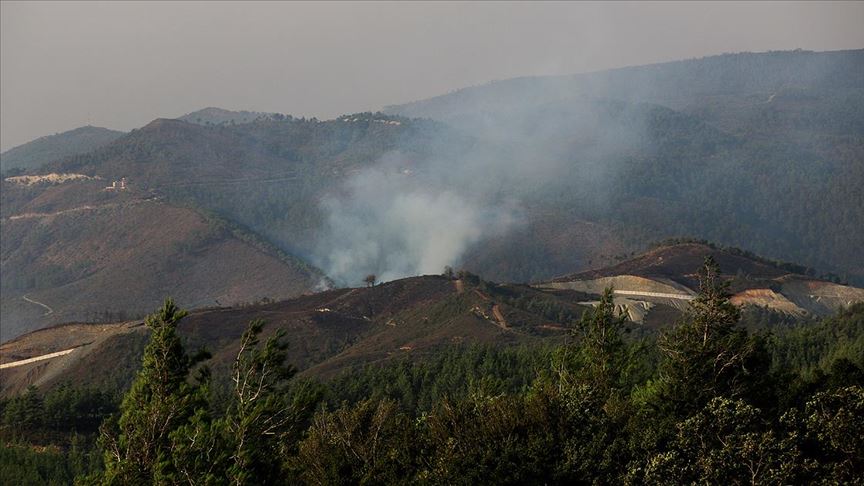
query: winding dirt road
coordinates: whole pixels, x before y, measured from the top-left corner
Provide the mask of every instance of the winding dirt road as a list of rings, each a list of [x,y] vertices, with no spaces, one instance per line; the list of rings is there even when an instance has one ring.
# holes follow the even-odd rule
[[[54,311],[51,307],[46,304],[31,299],[25,295],[21,298],[27,302],[40,306],[46,309],[46,314],[45,312],[42,317],[51,315]]]

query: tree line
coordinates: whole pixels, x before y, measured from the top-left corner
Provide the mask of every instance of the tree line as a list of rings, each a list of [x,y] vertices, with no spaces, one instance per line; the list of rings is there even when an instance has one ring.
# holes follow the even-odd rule
[[[138,373],[115,413],[92,399],[68,400],[67,415],[83,414],[79,427],[95,427],[83,417],[109,416],[98,428],[93,462],[71,468],[80,484],[568,484],[577,483],[690,484],[862,484],[864,472],[864,353],[864,305],[858,304],[823,322],[770,334],[747,330],[739,310],[729,302],[728,282],[721,281],[716,263],[708,259],[700,272],[700,293],[683,319],[651,339],[630,339],[627,319],[616,314],[611,289],[573,324],[573,337],[564,345],[500,350],[478,347],[446,351],[424,362],[403,362],[357,370],[324,383],[296,379],[296,370],[285,362],[286,337],[280,332],[266,333],[263,321],[253,321],[241,338],[225,388],[209,371],[206,354],[188,355],[175,329],[186,313],[169,301],[145,322],[152,332]],[[4,425],[40,407],[35,392],[3,403]],[[3,469],[27,470],[24,448],[3,446]],[[55,460],[69,464],[71,447]],[[41,407],[49,408],[47,393]]]

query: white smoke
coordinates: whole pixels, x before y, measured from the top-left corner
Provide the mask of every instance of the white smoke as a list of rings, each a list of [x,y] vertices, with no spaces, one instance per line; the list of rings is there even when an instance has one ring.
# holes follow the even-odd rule
[[[358,284],[365,274],[375,274],[381,282],[411,275],[440,273],[446,265],[456,265],[464,252],[483,237],[505,232],[514,224],[516,211],[508,204],[491,208],[480,201],[447,189],[432,186],[430,180],[398,166],[398,154],[348,179],[341,195],[328,198],[322,203],[328,218],[325,224],[326,239],[320,241],[321,264],[331,278],[349,285]]]
[[[373,165],[347,177],[339,191],[322,200],[321,206],[326,217],[312,253],[313,261],[340,285],[359,285],[365,275],[374,274],[382,281],[420,274],[440,273],[446,265],[459,268],[467,253],[477,254],[479,245],[504,236],[517,225],[531,222],[530,212],[554,195],[582,193],[598,204],[614,185],[613,160],[639,139],[640,128],[632,126],[632,119],[613,104],[571,97],[565,92],[561,102],[509,109],[503,99],[488,106],[506,107],[496,111],[470,111],[450,124],[455,130],[424,139],[428,151],[425,157],[393,151]]]

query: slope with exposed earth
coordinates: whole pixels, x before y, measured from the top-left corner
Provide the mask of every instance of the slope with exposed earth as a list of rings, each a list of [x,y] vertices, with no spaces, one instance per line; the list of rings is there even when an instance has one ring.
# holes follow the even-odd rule
[[[615,288],[615,304],[635,322],[631,330],[641,335],[669,325],[681,316],[698,291],[693,274],[708,255],[727,265],[737,261],[738,267],[725,267],[722,278],[732,280],[735,304],[761,306],[797,317],[809,314],[821,315],[864,298],[864,290],[796,275],[770,263],[706,245],[690,243],[662,247],[614,267],[579,274],[532,286],[515,284],[494,284],[464,272],[457,279],[440,276],[411,277],[364,288],[333,289],[273,303],[194,310],[178,327],[189,351],[204,348],[213,353],[209,365],[217,369],[229,366],[238,349],[240,336],[249,320],[262,319],[267,322],[266,335],[283,329],[289,342],[288,360],[307,376],[332,376],[344,370],[406,356],[419,359],[444,347],[468,343],[507,345],[564,340],[585,309],[610,285]],[[17,392],[33,384],[45,389],[70,380],[77,383],[114,387],[129,383],[149,331],[139,320],[112,324],[67,324],[36,331],[0,345],[0,378],[3,395]],[[92,370],[111,370],[107,373],[96,373]],[[630,274],[613,274],[625,270]]]
[[[698,291],[698,276],[695,271],[709,255],[718,263],[723,273],[721,277],[729,281],[733,304],[741,306],[753,305],[796,316],[812,315],[823,316],[864,300],[864,289],[829,282],[793,272],[796,266],[771,262],[737,249],[723,249],[700,243],[683,243],[662,246],[615,265],[557,278],[549,282],[538,284],[537,288],[552,289],[570,289],[599,296],[607,286],[613,288],[617,304],[627,311],[633,321],[642,322],[652,308],[659,305],[685,310]]]
[[[106,190],[105,179],[60,179],[32,185],[3,181],[0,265],[2,292],[2,325],[0,341],[52,324],[77,320],[101,320],[137,316],[149,311],[167,295],[172,295],[184,306],[196,307],[292,297],[315,288],[322,282],[323,275],[313,268],[278,251],[240,229],[186,207],[169,204],[159,198],[131,187],[124,191]]]
[[[288,360],[306,375],[330,376],[342,370],[367,363],[376,363],[408,355],[419,357],[446,346],[462,343],[486,343],[504,345],[562,339],[586,306],[577,303],[588,296],[577,292],[545,292],[525,286],[491,284],[470,276],[461,281],[438,276],[426,276],[399,280],[367,288],[330,290],[270,304],[193,311],[180,325],[179,330],[189,350],[206,348],[214,355],[208,364],[215,368],[228,366],[238,350],[240,336],[251,319],[264,319],[267,323],[265,335],[284,329],[289,343]],[[139,320],[114,324],[67,324],[36,331],[0,345],[0,380],[3,394],[15,393],[32,384],[46,389],[66,381],[103,386],[119,386],[128,382],[139,359],[148,331]]]

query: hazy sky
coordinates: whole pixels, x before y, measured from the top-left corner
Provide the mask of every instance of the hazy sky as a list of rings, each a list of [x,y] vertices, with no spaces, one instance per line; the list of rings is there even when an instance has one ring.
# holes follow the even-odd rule
[[[97,2],[4,2],[0,3],[0,144],[2,151],[37,137],[89,124],[127,130],[159,117],[174,117],[208,106],[278,112],[327,118],[432,96],[470,85],[522,75],[565,74],[731,52],[791,49],[830,50],[864,47],[864,3],[793,2],[745,3],[487,3],[361,3]]]

